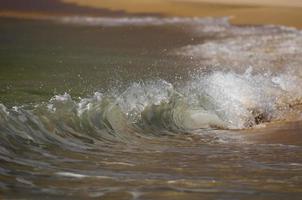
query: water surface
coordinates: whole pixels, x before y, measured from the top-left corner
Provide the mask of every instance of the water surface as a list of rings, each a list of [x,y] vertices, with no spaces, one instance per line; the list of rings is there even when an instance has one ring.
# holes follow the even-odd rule
[[[147,17],[116,18],[100,17],[62,17],[41,21],[29,20],[1,19],[0,33],[0,160],[0,187],[3,197],[9,199],[76,199],[99,198],[108,199],[300,199],[302,194],[301,91],[302,80],[301,63],[302,32],[298,29],[270,25],[264,26],[235,26],[229,24],[227,18],[169,18]]]

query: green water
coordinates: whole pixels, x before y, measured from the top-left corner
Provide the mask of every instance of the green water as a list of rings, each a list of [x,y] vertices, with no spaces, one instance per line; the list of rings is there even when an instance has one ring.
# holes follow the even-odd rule
[[[26,21],[10,19],[1,19],[0,36],[0,88],[1,102],[11,105],[23,103],[31,103],[49,99],[52,95],[67,92],[75,96],[83,96],[99,90],[107,89],[113,85],[122,85],[133,80],[142,80],[155,77],[159,77],[172,80],[184,73],[187,63],[173,56],[167,56],[164,52],[191,42],[190,38],[186,37],[184,31],[169,27],[115,27],[111,28],[78,26],[74,25],[65,25],[53,22],[43,21]]]

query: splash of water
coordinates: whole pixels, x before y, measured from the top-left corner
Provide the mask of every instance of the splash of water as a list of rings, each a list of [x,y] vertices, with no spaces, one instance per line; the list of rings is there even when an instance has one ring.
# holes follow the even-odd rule
[[[47,140],[69,144],[81,142],[84,137],[88,140],[96,140],[128,139],[136,135],[151,135],[166,132],[174,133],[187,132],[198,129],[218,128],[227,129],[239,129],[252,127],[261,123],[282,120],[295,120],[301,118],[301,111],[302,95],[297,85],[301,84],[302,79],[298,77],[294,79],[283,74],[279,76],[257,74],[253,75],[251,70],[247,70],[243,75],[232,72],[215,72],[196,75],[182,87],[177,88],[163,80],[134,83],[122,92],[101,93],[96,92],[93,96],[76,101],[68,94],[54,96],[48,103],[44,103],[34,106],[15,107],[10,109],[1,104],[0,128],[8,137],[16,136],[37,142]]]

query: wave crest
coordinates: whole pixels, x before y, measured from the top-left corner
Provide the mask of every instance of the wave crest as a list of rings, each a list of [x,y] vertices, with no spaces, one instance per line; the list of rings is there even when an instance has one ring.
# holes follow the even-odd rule
[[[206,74],[200,74],[196,75],[182,87],[175,87],[170,83],[162,80],[134,83],[122,92],[115,91],[106,93],[96,92],[93,96],[79,100],[75,100],[68,94],[54,96],[49,102],[33,106],[14,107],[10,109],[1,104],[0,115],[0,129],[10,137],[19,137],[42,144],[45,139],[70,145],[80,144],[83,140],[91,144],[96,141],[130,140],[135,136],[150,136],[160,134],[187,132],[198,129],[218,128],[227,129],[239,129],[252,127],[262,123],[281,120],[292,120],[301,119],[302,94],[298,86],[302,84],[300,76],[294,77],[290,75],[254,74],[250,68],[243,74],[219,71]]]

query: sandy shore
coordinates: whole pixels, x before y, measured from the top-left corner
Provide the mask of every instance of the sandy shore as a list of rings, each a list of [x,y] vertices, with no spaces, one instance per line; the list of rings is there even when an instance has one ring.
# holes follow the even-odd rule
[[[101,1],[97,0],[63,0],[63,2],[72,3],[82,6],[90,6],[96,8],[105,8],[113,10],[123,10],[129,13],[157,13],[170,16],[197,16],[201,17],[206,16],[233,16],[231,22],[235,24],[277,24],[297,27],[302,28],[302,1],[298,0],[187,0],[189,1],[181,0],[133,0],[129,1],[121,0],[105,0]]]
[[[293,7],[302,7],[302,1],[300,0],[173,0],[171,1],[182,2],[197,2],[210,3],[221,4],[240,5],[253,5],[270,6],[274,6]]]
[[[148,15],[156,14],[166,16],[175,16],[202,17],[211,16],[216,17],[227,16],[231,16],[231,22],[235,24],[272,24],[283,25],[302,28],[302,0],[126,0],[70,0],[52,1],[48,0],[43,3],[37,0],[32,0],[32,5],[23,6],[16,0],[6,0],[6,8],[4,4],[0,10],[0,16],[36,19],[43,19],[48,17],[66,15],[87,15],[116,16],[121,15],[144,14]]]

